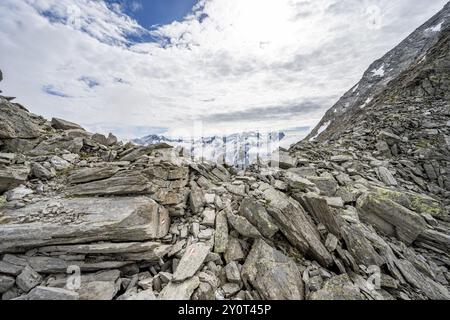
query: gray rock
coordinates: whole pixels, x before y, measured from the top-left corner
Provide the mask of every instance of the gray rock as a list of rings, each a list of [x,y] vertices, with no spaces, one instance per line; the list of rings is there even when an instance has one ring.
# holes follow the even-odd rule
[[[356,261],[359,265],[370,266],[374,265],[381,266],[385,261],[375,250],[374,248],[364,235],[361,225],[354,224],[350,224],[344,223],[341,227],[343,237],[347,246],[348,251],[352,254]]]
[[[75,292],[64,289],[39,286],[30,291],[22,300],[47,300],[45,301],[52,300],[58,301],[69,300],[79,300],[79,295]]]
[[[67,169],[71,167],[71,163],[65,160],[60,157],[56,156],[51,156],[48,160],[52,166],[54,168],[58,171],[66,170]]]
[[[75,123],[64,120],[62,119],[54,118],[51,120],[51,124],[53,128],[61,130],[72,130],[70,129],[84,130],[82,127]]]
[[[233,228],[240,234],[244,237],[249,238],[260,238],[262,237],[260,233],[245,217],[236,215],[229,211],[227,213],[227,217],[228,221]]]
[[[95,198],[65,199],[58,202],[60,213],[56,216],[38,218],[32,222],[24,222],[20,217],[29,217],[46,210],[53,205],[54,201],[44,201],[29,205],[21,209],[12,210],[0,208],[0,213],[10,221],[0,225],[0,252],[58,244],[71,244],[100,241],[142,241],[155,238],[162,238],[168,233],[170,222],[168,211],[149,198],[140,197],[136,198],[121,198],[117,199]]]
[[[289,169],[295,167],[296,167],[297,163],[296,159],[291,156],[290,155],[288,152],[280,151],[279,154],[279,167],[282,169]]]
[[[40,179],[44,179],[49,180],[55,177],[57,175],[56,174],[53,170],[49,169],[48,169],[39,163],[33,162],[31,168],[31,172],[32,176]]]
[[[55,136],[43,141],[37,145],[34,149],[33,149],[26,153],[31,156],[46,156],[63,153],[64,152],[69,152],[75,154],[79,154],[84,145],[84,138],[77,138],[73,139],[68,137]]]
[[[111,133],[110,132],[107,138],[106,145],[108,146],[112,146],[118,143],[118,138],[114,135]]]
[[[15,284],[15,280],[13,277],[2,275],[0,273],[0,294],[2,294],[6,292],[11,289],[14,285]]]
[[[426,228],[426,222],[420,215],[406,208],[390,199],[389,192],[377,187],[374,192],[370,192],[360,197],[357,202],[357,206],[361,220],[371,224],[379,231],[389,236],[395,236],[402,241],[410,245]]]
[[[22,185],[5,193],[5,194],[7,201],[11,201],[20,200],[24,198],[29,195],[34,193],[34,191]]]
[[[74,196],[89,196],[134,195],[150,194],[152,190],[152,185],[144,175],[136,172],[120,172],[115,175],[107,179],[80,184],[67,189],[67,194]]]
[[[301,205],[294,200],[283,193],[276,190],[269,185],[265,184],[261,184],[259,188],[268,204],[267,210],[277,223],[280,230],[288,239],[292,244],[304,253],[312,256],[324,266],[328,266],[332,264],[332,257],[322,243],[319,234],[317,230],[307,217],[305,212]]]
[[[216,214],[214,209],[211,209],[207,208],[203,211],[202,216],[203,214],[203,219],[202,224],[209,227],[214,227],[215,225]]]
[[[316,220],[326,226],[327,230],[335,235],[336,237],[340,238],[341,236],[339,221],[337,213],[332,209],[328,205],[327,200],[313,193],[308,193],[301,197],[303,207],[314,216]]]
[[[239,210],[240,214],[244,217],[253,225],[257,228],[262,235],[268,238],[272,238],[279,229],[276,225],[274,220],[268,213],[264,206],[258,202],[250,198],[245,198],[242,202]]]
[[[290,188],[293,189],[303,192],[315,191],[317,189],[315,184],[313,183],[309,180],[299,175],[292,171],[288,171],[285,175],[285,179]]]
[[[71,174],[68,178],[68,182],[71,184],[78,184],[101,180],[106,179],[111,177],[118,172],[121,168],[114,166],[104,165],[99,167],[89,168],[85,168],[77,170]]]
[[[304,300],[304,287],[301,275],[294,261],[289,258],[279,251],[275,250],[262,240],[256,240],[250,252],[242,269],[242,277],[244,281],[252,285],[264,299],[273,300]]]
[[[39,123],[39,120],[34,117],[24,108],[17,104],[6,102],[3,98],[0,101],[0,139],[13,139],[17,138],[22,139],[29,139],[38,138],[42,133]]]
[[[229,282],[234,283],[240,283],[241,280],[240,271],[236,262],[234,261],[232,262],[230,262],[225,268],[226,276]]]
[[[22,266],[17,265],[4,261],[0,261],[0,273],[2,273],[15,276],[19,275],[22,271],[24,267]]]
[[[171,247],[172,246],[159,243],[160,242],[138,242],[116,243],[104,243],[91,244],[69,245],[50,246],[39,248],[39,252],[50,254],[78,254],[99,255],[115,255],[119,260],[157,262],[170,251]]]
[[[377,170],[378,177],[379,177],[381,181],[382,181],[388,186],[397,186],[398,184],[397,180],[396,180],[392,174],[387,168],[383,167],[378,167]]]
[[[23,184],[27,181],[30,170],[27,166],[9,166],[7,167],[0,165],[0,194],[4,193],[4,192],[14,188],[18,187]]]
[[[205,200],[204,195],[201,189],[197,187],[192,187],[191,190],[189,198],[189,202],[190,206],[191,209],[194,214],[198,213],[202,210],[206,203],[206,198]]]
[[[35,271],[31,268],[27,266],[22,272],[16,279],[17,285],[19,288],[25,292],[29,292],[29,291],[37,286],[42,282],[43,278]]]
[[[408,261],[403,259],[395,260],[396,265],[408,283],[409,283],[414,287],[424,292],[427,297],[432,300],[450,300],[450,294],[446,288],[440,284],[434,281],[417,270],[412,263]]]
[[[309,180],[316,185],[316,187],[320,190],[320,194],[325,196],[332,197],[336,195],[336,192],[338,188],[338,184],[336,180],[331,176],[329,177],[310,177]]]
[[[228,298],[234,295],[240,291],[242,286],[236,283],[225,283],[221,288],[226,298]]]
[[[350,279],[345,273],[344,275],[335,276],[327,281],[322,289],[315,292],[310,296],[311,300],[366,300],[361,293],[359,289]]]
[[[97,134],[92,135],[91,139],[96,142],[102,145],[106,146],[108,145],[108,141],[107,137],[102,134],[95,133]]]
[[[200,285],[199,277],[195,276],[185,281],[180,283],[170,282],[167,286],[163,288],[163,289],[159,295],[158,299],[163,300],[189,300],[194,292]]]
[[[243,261],[245,258],[245,254],[239,240],[233,237],[229,237],[229,239],[226,250],[224,256],[226,262],[229,263],[233,261]]]
[[[154,293],[153,289],[147,289],[136,293],[134,293],[126,294],[122,296],[117,300],[129,300],[148,301],[157,300],[157,299]]]
[[[215,239],[214,240],[214,252],[219,253],[225,253],[228,243],[228,223],[227,216],[225,212],[226,211],[222,211],[217,214],[216,219]]]
[[[352,156],[350,155],[338,155],[336,156],[332,156],[330,159],[330,161],[338,163],[349,162],[354,160]]]
[[[174,273],[173,280],[175,282],[180,282],[192,277],[193,277],[200,268],[204,262],[207,256],[211,251],[211,248],[207,245],[203,243],[197,243],[187,247],[185,252],[181,260],[178,265],[176,272]]]
[[[79,295],[79,300],[95,300],[108,301],[113,299],[116,295],[120,288],[120,284],[116,283],[116,281],[93,281],[85,283],[82,278],[81,283],[81,288],[76,291]]]

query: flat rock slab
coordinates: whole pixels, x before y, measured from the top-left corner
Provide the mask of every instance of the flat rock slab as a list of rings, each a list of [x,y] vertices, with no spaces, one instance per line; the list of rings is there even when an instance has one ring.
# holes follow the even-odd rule
[[[159,300],[190,300],[193,293],[198,287],[200,284],[199,278],[195,276],[181,283],[177,283],[171,282],[162,290],[159,296]]]
[[[204,262],[207,255],[212,251],[209,245],[202,243],[196,243],[186,248],[186,251],[179,263],[173,278],[173,282],[180,282],[185,280],[194,276]]]
[[[311,295],[311,300],[365,300],[359,289],[350,279],[348,275],[344,274],[332,278],[325,283],[324,287]]]
[[[242,269],[242,275],[243,279],[257,289],[258,293],[265,299],[272,300],[304,300],[304,287],[301,275],[294,261],[279,251],[270,246],[262,240],[257,240],[252,248]]]
[[[78,184],[101,180],[109,178],[115,174],[119,171],[119,167],[114,166],[110,166],[106,164],[104,166],[91,168],[86,168],[80,169],[72,173],[68,178],[68,182],[72,184]]]
[[[407,244],[412,244],[422,232],[426,231],[427,225],[424,218],[416,212],[412,211],[396,202],[391,196],[388,190],[377,188],[374,192],[370,192],[360,197],[357,202],[357,207],[360,214],[360,218],[365,222],[373,225],[378,231],[383,233],[388,236],[394,236]]]
[[[25,296],[20,297],[17,299],[13,299],[16,300],[54,300],[58,301],[65,300],[79,300],[79,296],[78,293],[64,289],[38,286],[38,287],[34,288],[30,293]]]
[[[103,241],[144,241],[164,237],[168,232],[170,224],[169,212],[153,200],[145,197],[125,197],[120,199],[92,198],[68,199],[42,201],[17,210],[0,209],[0,252],[15,252],[37,247],[53,245],[74,244]],[[47,213],[49,207],[59,207],[59,213],[55,215]]]
[[[316,228],[307,217],[306,213],[299,203],[267,184],[264,183],[260,185],[259,190],[262,191],[263,198],[268,202],[267,210],[276,222],[281,232],[287,237],[290,242],[304,253],[309,254],[324,266],[331,266],[333,259],[321,241],[320,236]]]
[[[61,119],[57,118],[53,118],[51,121],[51,123],[52,127],[56,129],[63,130],[79,129],[84,130],[81,126],[75,123],[71,122]]]
[[[111,255],[121,260],[136,261],[156,262],[165,255],[168,254],[172,247],[171,245],[167,245],[156,242],[132,242],[128,243],[105,243],[89,244],[71,245],[53,246],[43,247],[38,250],[42,253],[61,254],[61,255],[68,254],[83,254],[92,256],[101,255]]]
[[[80,184],[74,186],[67,189],[68,195],[75,196],[110,196],[114,195],[118,196],[129,195],[141,195],[150,193],[152,185],[148,179],[143,175],[137,172],[120,172],[115,175],[107,179]]]

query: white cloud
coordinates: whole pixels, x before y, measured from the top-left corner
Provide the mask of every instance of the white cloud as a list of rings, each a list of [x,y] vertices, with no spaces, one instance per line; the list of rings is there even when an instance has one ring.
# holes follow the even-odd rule
[[[125,137],[140,135],[145,128],[168,128],[170,133],[179,133],[200,119],[209,119],[204,125],[207,132],[237,131],[258,128],[278,129],[315,125],[330,106],[348,89],[357,82],[368,65],[389,50],[443,6],[447,1],[395,0],[313,0],[201,0],[192,14],[182,21],[159,27],[151,32],[160,42],[131,43],[129,35],[149,35],[138,23],[122,13],[119,7],[108,6],[102,1],[74,0],[1,0],[0,5],[0,67],[4,72],[3,92],[14,95],[33,112],[49,117],[56,116],[80,123],[89,128],[100,131],[113,130]],[[271,112],[271,117],[257,115],[259,109],[261,113]],[[276,107],[279,111],[280,117],[276,117]],[[54,90],[53,95],[45,88]]]

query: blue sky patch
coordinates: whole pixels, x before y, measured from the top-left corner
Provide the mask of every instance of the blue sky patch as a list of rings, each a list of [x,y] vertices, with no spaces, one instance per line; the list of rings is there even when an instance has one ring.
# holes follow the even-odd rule
[[[160,25],[169,24],[175,21],[181,21],[186,15],[190,13],[193,7],[199,0],[105,0],[109,4],[121,4],[123,12],[138,21],[141,26],[148,29],[152,29],[153,26]]]

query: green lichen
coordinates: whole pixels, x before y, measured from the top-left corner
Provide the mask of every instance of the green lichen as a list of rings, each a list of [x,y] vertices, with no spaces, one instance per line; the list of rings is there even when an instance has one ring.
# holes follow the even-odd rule
[[[415,211],[419,213],[424,213],[429,214],[434,217],[443,215],[444,211],[440,204],[438,202],[431,199],[427,199],[419,196],[412,196],[410,200],[411,200],[411,208]]]
[[[4,206],[5,205],[7,201],[6,202],[6,197],[4,196],[0,196],[0,208]]]
[[[424,139],[420,139],[422,140],[418,140],[416,143],[416,146],[420,148],[427,148],[429,144],[429,141]]]
[[[377,195],[380,200],[390,200],[395,202],[407,208],[420,214],[428,214],[434,217],[444,215],[445,213],[443,208],[439,202],[427,196],[406,192],[399,192],[381,188],[377,188],[376,191]]]

